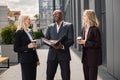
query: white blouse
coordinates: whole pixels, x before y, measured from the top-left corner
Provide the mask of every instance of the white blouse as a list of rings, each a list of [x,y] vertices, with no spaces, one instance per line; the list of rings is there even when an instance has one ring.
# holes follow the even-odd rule
[[[32,31],[29,29],[24,31],[27,33],[27,34],[31,42],[33,39],[33,38],[31,34],[28,32]]]
[[[85,27],[85,40],[87,40],[87,38],[88,32],[90,27]]]

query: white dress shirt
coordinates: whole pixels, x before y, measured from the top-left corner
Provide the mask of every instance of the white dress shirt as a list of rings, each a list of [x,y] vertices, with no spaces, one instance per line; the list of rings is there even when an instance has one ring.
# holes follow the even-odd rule
[[[27,34],[30,40],[32,41],[33,39],[30,33],[28,32],[32,30],[28,29],[24,31],[27,33]]]
[[[89,27],[86,26],[85,29],[85,42],[87,40],[88,30],[89,32]]]
[[[61,21],[59,25],[56,23],[57,29],[57,33],[58,33],[63,21]]]
[[[62,20],[59,25],[56,23],[57,29],[57,33],[58,33],[61,26],[63,22]],[[63,47],[62,49],[64,49],[64,44]]]

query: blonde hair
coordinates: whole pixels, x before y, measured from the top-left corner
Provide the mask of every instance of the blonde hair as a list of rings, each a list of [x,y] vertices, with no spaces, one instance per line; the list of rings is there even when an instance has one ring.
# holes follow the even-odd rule
[[[83,18],[85,17],[86,17],[84,21],[84,18],[83,20],[83,26],[93,26],[98,27],[99,25],[98,18],[97,20],[96,14],[94,10],[92,10],[88,9],[90,10],[85,10],[83,13]]]
[[[25,25],[25,21],[28,17],[29,19],[29,16],[25,16],[21,15],[20,17],[19,15],[18,22],[17,30],[26,30],[27,28]]]

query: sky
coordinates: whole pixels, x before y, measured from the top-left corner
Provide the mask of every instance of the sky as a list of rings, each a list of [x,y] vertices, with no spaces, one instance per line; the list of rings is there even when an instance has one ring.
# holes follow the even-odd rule
[[[31,17],[32,17],[36,14],[38,14],[39,9],[38,0],[0,0],[0,5],[7,5],[10,10],[16,10],[21,11],[21,15],[27,15]]]

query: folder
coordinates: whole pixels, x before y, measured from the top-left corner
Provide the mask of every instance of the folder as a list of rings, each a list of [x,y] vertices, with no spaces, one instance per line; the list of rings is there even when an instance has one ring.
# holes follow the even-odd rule
[[[59,45],[59,41],[60,43],[65,37],[65,35],[63,35],[60,39],[56,40],[49,40],[45,38],[42,38],[42,40],[46,45],[50,46],[54,45],[55,46]]]

